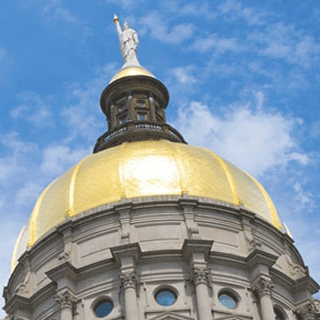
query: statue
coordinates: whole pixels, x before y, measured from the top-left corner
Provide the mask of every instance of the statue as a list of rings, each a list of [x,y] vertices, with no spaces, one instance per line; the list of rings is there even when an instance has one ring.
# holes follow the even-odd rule
[[[124,23],[123,28],[121,28],[118,17],[115,14],[113,20],[116,25],[117,31],[119,36],[120,46],[120,50],[123,57],[124,61],[125,62],[123,67],[134,66],[140,66],[140,64],[137,59],[137,51],[136,49],[139,43],[137,33],[132,29],[130,27],[128,23]]]

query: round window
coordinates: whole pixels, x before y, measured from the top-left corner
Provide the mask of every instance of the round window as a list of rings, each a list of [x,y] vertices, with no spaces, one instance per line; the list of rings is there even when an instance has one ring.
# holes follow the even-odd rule
[[[283,314],[283,312],[281,312],[278,308],[274,308],[274,314],[275,320],[285,320],[285,318]]]
[[[228,292],[223,292],[219,294],[219,297],[218,297],[221,304],[229,309],[234,309],[237,305],[237,300],[234,295],[233,295]]]
[[[94,310],[95,315],[100,318],[106,317],[109,313],[110,314],[113,309],[113,303],[111,300],[107,299],[102,299],[104,300],[101,300],[95,305]]]
[[[170,306],[176,302],[177,296],[175,292],[171,289],[165,288],[158,290],[155,296],[155,299],[159,305],[166,306]]]

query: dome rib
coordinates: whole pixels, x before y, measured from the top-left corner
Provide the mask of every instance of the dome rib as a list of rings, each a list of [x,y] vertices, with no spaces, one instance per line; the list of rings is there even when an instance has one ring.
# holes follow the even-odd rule
[[[270,197],[266,191],[263,187],[254,177],[247,173],[246,173],[248,177],[252,180],[261,192],[269,208],[274,226],[279,229],[281,229],[282,225],[281,221],[274,205]]]
[[[82,164],[87,158],[88,157],[84,158],[74,167],[74,168],[70,182],[69,193],[69,199],[68,197],[69,203],[69,207],[67,212],[67,216],[71,217],[75,215],[74,203],[75,195],[75,187],[76,181],[78,174],[78,172]]]
[[[236,186],[233,178],[231,173],[223,159],[216,154],[210,151],[211,153],[215,158],[218,162],[225,174],[227,178],[230,185],[231,190],[233,199],[233,204],[235,205],[239,205],[240,203],[239,195],[238,195]]]
[[[59,178],[57,178],[47,186],[47,187],[42,193],[37,201],[35,206],[32,212],[30,222],[30,236],[28,244],[29,247],[33,246],[33,245],[37,240],[36,230],[37,226],[37,219],[43,199],[52,186]]]
[[[124,173],[124,163],[123,165],[124,157],[124,147],[126,146],[127,142],[122,143],[120,146],[121,157],[119,159],[119,178],[121,186],[121,190],[120,199],[123,198],[127,199],[127,194],[128,194],[126,186],[127,186],[126,179],[126,177]]]
[[[176,146],[169,143],[166,140],[167,147],[170,148],[172,155],[173,159],[174,158],[179,174],[179,182],[181,191],[181,195],[186,194],[188,194],[189,191],[187,185],[184,173],[183,166],[181,163],[181,162],[177,156],[177,148],[174,147]]]

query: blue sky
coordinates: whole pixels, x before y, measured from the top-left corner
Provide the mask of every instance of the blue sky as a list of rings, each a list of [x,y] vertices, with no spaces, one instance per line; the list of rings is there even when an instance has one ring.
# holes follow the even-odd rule
[[[10,272],[11,253],[17,234],[26,221],[39,194],[47,184],[92,151],[96,138],[106,131],[106,122],[99,106],[100,94],[113,75],[122,65],[117,36],[112,19],[116,12],[122,24],[126,20],[138,33],[140,41],[138,52],[139,62],[157,76],[168,88],[171,98],[167,113],[168,121],[179,130],[190,144],[205,146],[252,174],[266,187],[283,219],[287,224],[312,276],[320,283],[320,250],[319,246],[320,226],[319,200],[320,130],[319,86],[320,80],[320,3],[316,0],[270,0],[266,1],[248,0],[203,1],[173,0],[168,1],[128,0],[13,0],[0,2],[0,221],[0,250],[1,286],[5,285]]]

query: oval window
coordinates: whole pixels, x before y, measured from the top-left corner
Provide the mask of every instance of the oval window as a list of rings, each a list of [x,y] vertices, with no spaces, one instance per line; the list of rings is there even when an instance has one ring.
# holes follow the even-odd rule
[[[237,305],[237,300],[233,295],[228,292],[223,292],[219,294],[219,297],[218,297],[221,304],[229,309],[234,309]]]
[[[101,318],[105,317],[110,314],[113,309],[113,303],[111,300],[107,299],[102,299],[104,300],[101,300],[96,304],[94,308],[94,312],[97,317]]]

